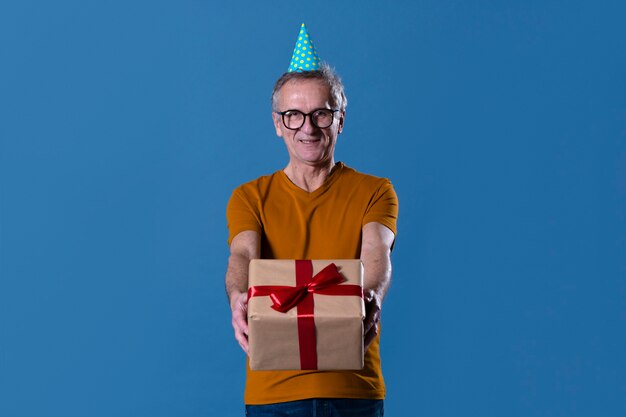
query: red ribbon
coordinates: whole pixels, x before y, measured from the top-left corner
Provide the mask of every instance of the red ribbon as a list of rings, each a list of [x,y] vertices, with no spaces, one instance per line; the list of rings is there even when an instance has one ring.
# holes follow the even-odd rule
[[[352,296],[364,297],[362,287],[357,285],[338,285],[346,280],[339,272],[336,265],[332,262],[313,277],[313,266],[311,260],[295,260],[296,278],[296,287],[266,285],[249,287],[248,298],[259,296],[269,296],[273,302],[271,307],[277,311],[285,313],[297,305],[297,316],[301,369],[306,370],[317,370],[316,336],[314,318],[314,303],[313,294]]]

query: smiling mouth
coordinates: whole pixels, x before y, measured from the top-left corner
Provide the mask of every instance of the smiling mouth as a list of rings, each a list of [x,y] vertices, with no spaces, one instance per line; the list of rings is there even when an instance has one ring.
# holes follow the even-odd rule
[[[306,140],[300,139],[299,142],[306,144],[308,144],[315,143],[320,141],[320,139],[314,139]]]

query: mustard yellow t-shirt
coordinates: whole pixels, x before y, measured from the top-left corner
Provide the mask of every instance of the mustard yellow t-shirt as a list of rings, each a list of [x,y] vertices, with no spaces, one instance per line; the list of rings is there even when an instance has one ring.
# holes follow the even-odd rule
[[[228,244],[239,232],[251,230],[261,233],[261,259],[358,259],[360,255],[362,227],[371,221],[381,223],[395,233],[398,208],[397,196],[389,180],[360,173],[339,162],[324,184],[313,192],[304,191],[291,182],[283,171],[258,178],[235,189],[228,204],[227,217],[229,232]],[[251,371],[248,365],[244,400],[246,404],[267,404],[313,398],[353,398],[384,399],[385,388],[381,370],[378,335],[365,354],[365,367],[359,371]]]

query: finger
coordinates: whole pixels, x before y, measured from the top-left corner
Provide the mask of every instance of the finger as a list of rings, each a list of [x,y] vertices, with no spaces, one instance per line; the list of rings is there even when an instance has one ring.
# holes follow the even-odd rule
[[[368,320],[364,323],[364,332],[367,333],[371,331],[378,323],[379,322],[379,318],[377,316],[376,318],[372,318]]]
[[[372,319],[375,325],[376,324],[380,321],[381,310],[380,308],[376,308],[375,312],[374,310],[372,315]]]
[[[233,327],[241,329],[246,335],[248,334],[247,315],[247,305],[243,303],[238,303],[238,306],[233,310],[232,315],[232,321]]]
[[[364,350],[367,351],[369,347],[378,334],[378,325],[376,324],[365,334],[364,343]]]
[[[379,321],[380,317],[380,308],[376,307],[373,307],[367,314],[365,318],[364,325],[364,330],[366,333]]]
[[[244,352],[249,353],[249,347],[247,337],[248,333],[247,316],[245,309],[245,305],[240,304],[239,308],[235,308],[232,313],[232,324],[234,331],[235,338]]]
[[[364,322],[364,333],[367,334],[371,329],[374,323],[374,322],[371,317],[366,317],[365,321]]]
[[[235,336],[239,344],[243,351],[247,354],[249,353],[249,346],[248,341],[246,336],[240,333]]]
[[[239,344],[246,353],[248,353],[248,337],[247,339],[248,329],[247,324],[243,318],[234,314],[233,317],[233,323],[234,333],[235,337]]]
[[[233,313],[232,324],[236,331],[240,331],[246,335],[248,335],[248,330],[247,317],[241,313],[237,313]]]

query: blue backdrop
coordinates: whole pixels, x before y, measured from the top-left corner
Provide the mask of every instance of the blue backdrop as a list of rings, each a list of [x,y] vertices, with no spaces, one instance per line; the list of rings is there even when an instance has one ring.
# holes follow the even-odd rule
[[[271,124],[269,97],[274,80],[287,68],[300,22],[305,22],[319,52],[344,78],[350,102],[336,158],[359,170],[392,179],[400,199],[399,232],[393,256],[395,277],[383,311],[383,367],[388,387],[387,414],[391,416],[521,416],[614,417],[626,415],[626,31],[624,1],[348,1],[344,2],[74,1],[27,1],[2,2],[0,11],[0,417],[171,416],[243,416],[244,356],[233,338],[223,282],[227,258],[225,206],[234,186],[285,166],[288,157]]]

